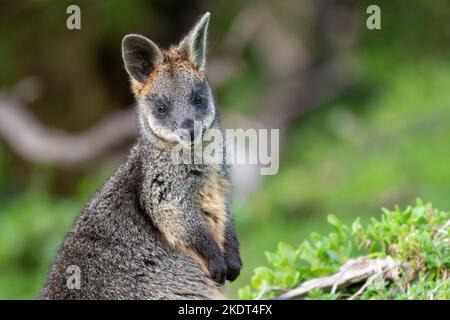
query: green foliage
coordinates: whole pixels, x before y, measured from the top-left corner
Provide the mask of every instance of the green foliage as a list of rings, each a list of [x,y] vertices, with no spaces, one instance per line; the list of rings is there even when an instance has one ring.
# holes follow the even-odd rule
[[[79,204],[70,200],[55,201],[51,196],[39,193],[29,192],[18,201],[14,201],[0,210],[0,272],[2,276],[0,283],[0,299],[11,298],[36,298],[43,285],[51,263],[65,233],[71,226],[73,219],[79,208]]]
[[[43,286],[58,249],[62,242],[66,233],[71,229],[74,219],[79,213],[83,205],[88,198],[101,184],[110,173],[110,168],[105,168],[81,180],[76,191],[70,197],[60,198],[53,196],[48,190],[47,179],[41,171],[33,179],[34,183],[31,188],[19,196],[8,199],[0,199],[0,299],[35,299],[38,295]]]
[[[406,262],[407,268],[402,269],[399,279],[391,282],[373,281],[359,298],[366,299],[450,299],[450,214],[432,208],[430,204],[424,205],[419,199],[414,207],[409,207],[404,210],[396,209],[392,211],[384,209],[380,219],[372,218],[370,223],[364,228],[357,218],[350,226],[344,225],[335,215],[328,215],[328,221],[334,231],[325,236],[313,232],[309,240],[303,241],[297,249],[285,243],[279,243],[276,253],[266,252],[268,266],[255,268],[251,283],[253,290],[248,286],[238,291],[241,299],[254,299],[264,292],[263,298],[275,297],[284,290],[297,287],[304,281],[335,273],[348,260],[362,256],[377,257],[390,256],[395,260]],[[334,294],[318,290],[309,293],[308,298],[319,299],[333,299],[344,298],[353,293],[355,289],[351,287]]]

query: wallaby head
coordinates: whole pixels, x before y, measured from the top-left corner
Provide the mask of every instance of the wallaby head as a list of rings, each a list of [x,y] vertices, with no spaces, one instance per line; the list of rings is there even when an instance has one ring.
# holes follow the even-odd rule
[[[122,43],[122,51],[125,67],[131,78],[132,88],[136,98],[138,107],[138,115],[141,133],[145,138],[153,141],[164,142],[166,146],[181,143],[190,145],[201,140],[202,134],[215,124],[216,112],[212,92],[205,76],[207,30],[210,16],[207,12],[179,44],[167,50],[162,50],[153,42],[144,36],[133,34],[125,36]]]

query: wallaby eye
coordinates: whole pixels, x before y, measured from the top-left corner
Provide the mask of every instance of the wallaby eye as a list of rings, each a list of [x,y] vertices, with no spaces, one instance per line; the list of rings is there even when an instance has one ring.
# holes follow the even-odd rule
[[[157,107],[157,112],[161,114],[165,113],[167,112],[167,108],[163,105],[161,105]]]
[[[157,113],[161,114],[165,114],[168,110],[168,109],[167,105],[160,101],[159,100],[156,104],[156,109]]]
[[[202,96],[197,96],[194,98],[194,102],[196,105],[201,104],[202,104],[204,99],[203,98]]]
[[[198,92],[194,93],[193,102],[196,107],[205,108],[206,106],[206,99]]]

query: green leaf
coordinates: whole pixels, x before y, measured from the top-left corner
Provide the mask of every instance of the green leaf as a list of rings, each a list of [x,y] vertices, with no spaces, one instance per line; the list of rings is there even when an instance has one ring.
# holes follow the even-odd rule
[[[332,214],[331,214],[327,216],[327,219],[328,223],[335,227],[340,231],[343,227],[343,225],[340,219],[336,216]]]

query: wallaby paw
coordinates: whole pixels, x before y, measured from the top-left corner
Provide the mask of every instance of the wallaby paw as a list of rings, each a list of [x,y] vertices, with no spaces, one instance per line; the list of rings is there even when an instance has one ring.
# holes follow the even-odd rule
[[[222,256],[218,256],[218,257],[210,259],[208,262],[208,268],[211,278],[216,282],[220,284],[222,284],[225,282],[227,273],[227,266],[223,257]]]
[[[226,258],[227,271],[226,276],[226,280],[230,281],[230,282],[235,280],[239,275],[242,267],[242,263],[241,259],[238,254]]]

